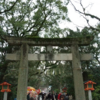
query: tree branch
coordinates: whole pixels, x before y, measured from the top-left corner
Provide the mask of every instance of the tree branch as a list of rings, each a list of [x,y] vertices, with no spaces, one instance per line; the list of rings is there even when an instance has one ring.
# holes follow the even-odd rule
[[[76,8],[74,4],[73,4],[71,0],[70,1],[70,2],[76,11],[80,13],[81,14],[85,15],[86,16],[90,16],[88,17],[94,18],[100,21],[100,18],[96,16],[85,12],[85,8],[83,6],[81,1],[80,0],[80,5],[81,5],[84,12],[82,12]]]
[[[74,4],[73,4],[71,0],[70,1],[70,2],[74,8],[75,10],[76,11],[80,13],[80,15],[81,13],[84,19],[85,19],[87,23],[90,27],[90,29],[95,30],[100,32],[100,29],[96,28],[95,28],[89,24],[89,20],[85,17],[88,16],[89,16],[89,17],[97,19],[99,22],[100,20],[100,18],[96,16],[85,12],[85,9],[82,4],[82,0],[80,0],[80,4],[83,10],[83,12],[82,12],[76,8]]]
[[[5,11],[0,12],[0,14],[10,11],[12,8],[13,10],[13,8],[18,1],[19,0],[16,0],[12,6],[8,9],[4,10]]]

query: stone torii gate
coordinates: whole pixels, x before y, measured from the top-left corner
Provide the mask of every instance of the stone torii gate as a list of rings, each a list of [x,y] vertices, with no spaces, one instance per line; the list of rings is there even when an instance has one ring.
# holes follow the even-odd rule
[[[16,45],[21,46],[21,49],[20,54],[15,54],[17,53],[11,54],[6,54],[6,60],[18,60],[20,61],[19,74],[18,79],[17,96],[17,100],[26,100],[27,88],[28,71],[28,61],[35,60],[67,60],[71,60],[72,62],[73,74],[74,80],[75,96],[76,100],[86,100],[85,98],[85,94],[83,82],[82,72],[81,65],[80,61],[83,60],[92,60],[93,56],[92,54],[79,54],[78,47],[79,46],[86,46],[90,44],[90,43],[93,39],[93,37],[91,36],[76,38],[44,38],[37,38],[29,39],[16,37],[12,37],[4,36],[6,37],[2,37],[11,45]],[[68,54],[54,54],[50,53],[44,54],[28,54],[28,46],[71,46],[71,49],[72,53]]]

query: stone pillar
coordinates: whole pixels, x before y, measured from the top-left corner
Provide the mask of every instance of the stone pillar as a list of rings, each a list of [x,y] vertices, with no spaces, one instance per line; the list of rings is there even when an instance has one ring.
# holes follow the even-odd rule
[[[88,99],[91,100],[92,100],[92,94],[91,90],[88,90]]]
[[[27,98],[27,87],[28,73],[28,45],[26,44],[22,44],[21,47],[20,61],[19,72],[18,81],[17,94],[17,100],[26,100]]]
[[[80,61],[80,57],[78,48],[78,44],[77,43],[73,41],[73,43],[71,47],[72,51],[72,63],[73,73],[74,83],[75,93],[75,97],[76,99],[74,100],[87,100],[85,98],[85,94],[83,81],[82,72]]]
[[[4,92],[4,96],[3,100],[7,100],[7,96],[8,92]]]

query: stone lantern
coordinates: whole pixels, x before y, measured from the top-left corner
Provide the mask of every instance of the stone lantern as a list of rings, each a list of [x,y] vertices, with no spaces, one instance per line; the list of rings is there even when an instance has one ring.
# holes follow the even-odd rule
[[[91,91],[95,90],[94,89],[93,84],[97,84],[96,83],[90,80],[84,83],[85,85],[85,89],[83,90],[88,91],[88,94],[89,100],[92,100],[92,95]]]
[[[2,100],[7,100],[7,93],[12,91],[9,89],[9,85],[10,86],[12,85],[6,82],[4,82],[0,84],[2,87],[1,93],[2,92],[4,92],[4,99]]]

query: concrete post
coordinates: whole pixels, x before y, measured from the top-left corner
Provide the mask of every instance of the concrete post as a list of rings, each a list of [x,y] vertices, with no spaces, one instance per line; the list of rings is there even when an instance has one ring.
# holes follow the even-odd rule
[[[19,72],[18,81],[17,94],[17,100],[26,100],[27,98],[27,87],[28,73],[28,45],[26,44],[22,44],[21,47],[21,52],[20,63]]]
[[[92,95],[91,90],[88,90],[88,96],[89,100],[92,100]]]
[[[73,73],[74,83],[75,93],[75,97],[76,99],[74,100],[87,100],[85,98],[85,94],[83,82],[82,71],[80,61],[80,57],[78,48],[78,44],[73,41],[73,43],[71,47],[72,47],[72,61]]]
[[[7,100],[7,96],[8,92],[4,92],[4,96],[3,100]]]

